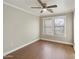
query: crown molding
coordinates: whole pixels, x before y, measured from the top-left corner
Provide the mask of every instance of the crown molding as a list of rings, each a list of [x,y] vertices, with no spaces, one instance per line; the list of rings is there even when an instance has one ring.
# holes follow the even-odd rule
[[[57,14],[45,15],[40,16],[40,18],[49,17],[55,16],[59,16],[63,15],[70,14],[74,13],[74,11],[70,11],[70,12],[59,13]]]
[[[34,16],[38,16],[36,15],[31,13],[31,12],[24,9],[15,5],[4,1],[3,4],[11,7],[17,9],[21,11],[29,14]]]

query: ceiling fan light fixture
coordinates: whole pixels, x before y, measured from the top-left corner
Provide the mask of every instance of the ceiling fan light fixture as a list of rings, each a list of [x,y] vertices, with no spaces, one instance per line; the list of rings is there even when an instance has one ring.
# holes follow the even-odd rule
[[[45,7],[43,10],[44,11],[46,11]]]
[[[51,13],[53,13],[52,9],[49,8],[56,8],[57,6],[58,5],[53,5],[47,6],[47,3],[42,2],[41,0],[37,0],[41,6],[42,7],[33,7],[31,8],[35,8],[39,9],[37,8],[42,9],[40,12],[41,13],[48,11]]]

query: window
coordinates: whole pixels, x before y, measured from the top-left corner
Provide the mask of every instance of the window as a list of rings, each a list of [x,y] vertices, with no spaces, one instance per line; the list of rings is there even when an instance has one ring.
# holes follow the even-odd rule
[[[49,35],[53,35],[54,33],[53,32],[53,28],[52,23],[53,25],[52,21],[53,22],[52,20],[44,20],[44,34]]]
[[[59,18],[55,18],[55,34],[57,35],[59,35],[62,34],[60,35],[64,34],[64,18],[62,17],[57,17]]]
[[[62,16],[63,17],[57,17],[53,18],[53,16],[51,19],[47,18],[48,19],[43,19],[43,34],[48,35],[63,35],[64,33],[64,19],[66,19]]]

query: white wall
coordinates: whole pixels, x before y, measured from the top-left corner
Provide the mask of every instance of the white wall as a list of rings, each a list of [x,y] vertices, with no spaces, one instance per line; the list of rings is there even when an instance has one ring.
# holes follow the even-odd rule
[[[4,10],[2,11],[4,11],[3,15],[4,13],[3,17],[4,15],[3,26],[3,40],[4,44],[3,49],[4,49],[4,53],[8,52],[18,47],[20,47],[20,46],[28,43],[39,38],[39,18],[35,16],[29,14],[21,11],[19,10],[6,5],[4,5]]]
[[[72,38],[73,34],[73,19],[74,21],[73,17],[73,13],[69,13],[71,14],[67,14],[66,17],[66,40],[65,41],[73,43],[73,36]]]
[[[72,34],[72,27],[73,17],[73,13],[68,13],[64,14],[54,15],[48,16],[44,16],[40,18],[40,26],[41,24],[40,29],[40,37],[43,38],[47,39],[50,40],[48,39],[59,41],[71,43],[73,43]],[[62,36],[58,37],[60,36],[53,36],[43,35],[42,32],[42,27],[43,29],[42,24],[42,18],[47,17],[55,17],[56,16],[66,16],[65,21],[65,31],[63,37]]]

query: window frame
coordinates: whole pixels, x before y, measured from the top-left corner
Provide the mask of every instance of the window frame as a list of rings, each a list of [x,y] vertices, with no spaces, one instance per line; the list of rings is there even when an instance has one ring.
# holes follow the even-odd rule
[[[54,22],[55,24],[55,19],[59,19],[57,18],[62,19],[64,20],[64,25],[62,26],[56,26],[54,23],[54,35],[59,36],[63,35],[64,37],[65,32],[65,16],[55,16]],[[63,31],[64,32],[60,34],[56,34],[55,26],[56,27],[64,27]]]
[[[66,21],[65,20],[66,16],[54,16],[56,17],[51,17],[51,18],[53,21],[53,27],[54,25],[52,32],[53,32],[53,36],[61,36],[65,36],[65,31],[66,31],[65,27],[67,27],[65,25]],[[64,20],[64,26],[63,24],[64,30],[62,34],[58,34],[58,35],[55,33],[55,19],[57,18],[63,18]],[[46,34],[45,29],[46,28],[45,24],[45,20],[51,20],[47,17],[43,19],[42,20],[43,25],[42,28],[42,34],[47,35],[49,34]],[[59,26],[57,27],[61,27],[63,26]],[[51,27],[50,26],[50,28],[51,28]]]

